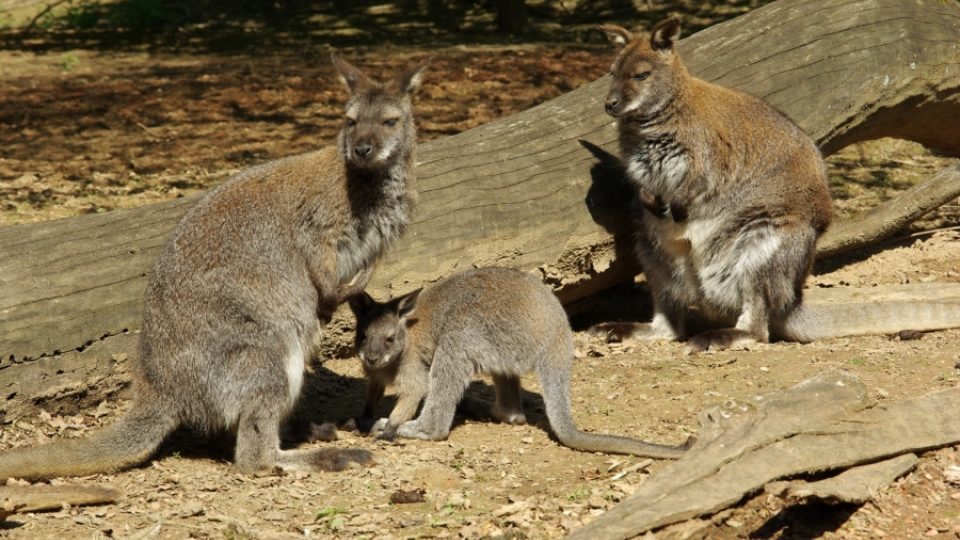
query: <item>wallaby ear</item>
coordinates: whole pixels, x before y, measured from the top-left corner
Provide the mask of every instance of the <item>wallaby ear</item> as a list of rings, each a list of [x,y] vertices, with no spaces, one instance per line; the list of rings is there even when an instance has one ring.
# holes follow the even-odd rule
[[[604,32],[610,42],[618,47],[623,47],[634,39],[634,35],[624,28],[616,25],[605,24],[596,27],[597,30]]]
[[[430,57],[423,63],[413,68],[407,70],[400,76],[400,87],[403,92],[412,96],[418,90],[422,81],[422,76],[424,71],[432,61],[434,57]]]
[[[399,297],[393,300],[398,317],[402,320],[407,318],[414,313],[418,297],[422,291],[422,287],[416,290]]]
[[[680,20],[676,17],[670,17],[659,22],[652,28],[650,41],[652,48],[656,51],[669,51],[673,49],[674,45],[680,34]]]
[[[372,306],[376,304],[376,302],[367,292],[363,291],[358,294],[353,296],[348,299],[348,303],[352,312],[358,320],[362,319],[370,310]]]
[[[338,56],[334,53],[331,53],[331,60],[333,65],[337,70],[343,81],[347,87],[350,93],[355,93],[358,88],[362,86],[368,86],[373,84],[372,80],[355,67]]]

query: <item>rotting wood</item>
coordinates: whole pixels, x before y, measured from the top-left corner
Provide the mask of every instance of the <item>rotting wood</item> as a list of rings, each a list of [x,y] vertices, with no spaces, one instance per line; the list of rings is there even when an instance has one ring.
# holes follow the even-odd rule
[[[850,468],[904,454],[960,443],[960,418],[954,413],[960,405],[960,389],[953,388],[914,398],[873,404],[867,398],[865,388],[852,374],[834,371],[821,374],[786,390],[756,397],[742,402],[732,400],[702,412],[699,438],[687,455],[647,479],[633,495],[569,537],[573,539],[609,540],[630,538],[661,527],[715,513],[731,506],[775,480],[811,473]]]
[[[527,111],[421,147],[418,168],[421,202],[417,217],[400,246],[389,256],[371,282],[374,293],[408,290],[472,265],[505,265],[539,272],[566,304],[629,278],[636,272],[624,230],[623,193],[616,160],[616,131],[601,105],[609,80],[603,78]],[[955,59],[960,7],[954,2],[882,0],[780,0],[687,38],[679,46],[693,74],[764,97],[800,124],[829,153],[856,141],[885,136],[912,139],[960,156],[960,68]],[[96,362],[110,357],[112,344],[140,327],[141,299],[150,267],[171,229],[193,201],[187,199],[131,210],[0,229],[0,390],[10,395],[11,385],[18,385],[17,399],[77,376],[63,361],[74,353]],[[341,318],[329,330],[324,356],[347,350],[349,321]]]
[[[64,505],[77,506],[97,505],[116,502],[121,496],[120,492],[114,489],[85,485],[44,485],[12,486],[0,486],[0,500],[6,500],[12,513],[21,513],[54,510],[60,510]]]

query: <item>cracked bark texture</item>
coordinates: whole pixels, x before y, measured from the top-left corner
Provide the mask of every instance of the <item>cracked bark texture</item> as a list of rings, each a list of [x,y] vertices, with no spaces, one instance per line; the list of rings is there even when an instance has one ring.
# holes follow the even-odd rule
[[[863,384],[851,373],[832,371],[815,376],[788,389],[741,402],[732,400],[703,412],[698,440],[685,456],[650,477],[627,499],[568,537],[572,539],[608,540],[632,538],[647,531],[718,512],[739,502],[745,496],[759,492],[770,481],[806,474],[845,469],[919,451],[955,444],[960,440],[960,419],[954,412],[960,404],[960,390],[950,389],[910,399],[879,403],[869,402]]]
[[[473,265],[505,265],[538,272],[566,304],[625,280],[637,273],[625,228],[624,192],[616,159],[616,130],[601,106],[609,80],[603,78],[539,106],[460,134],[420,146],[418,168],[421,206],[405,238],[381,265],[370,286],[374,293],[403,292]],[[883,0],[781,0],[686,38],[679,46],[692,74],[763,97],[801,125],[829,153],[857,141],[887,136],[911,139],[958,156],[960,153],[960,7],[955,2]],[[28,398],[54,385],[103,373],[118,357],[136,354],[132,344],[140,326],[141,298],[150,269],[169,232],[194,200],[186,199],[133,210],[0,229],[0,392]],[[323,356],[346,350],[351,320],[341,317],[329,329]]]

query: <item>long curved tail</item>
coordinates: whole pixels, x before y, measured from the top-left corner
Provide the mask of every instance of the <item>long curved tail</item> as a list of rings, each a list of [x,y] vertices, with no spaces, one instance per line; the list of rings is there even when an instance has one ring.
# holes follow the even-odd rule
[[[44,446],[13,449],[0,453],[0,479],[13,478],[36,480],[56,477],[81,476],[102,473],[112,473],[146,461],[155,452],[166,436],[176,428],[178,422],[169,411],[165,410],[160,400],[138,399],[128,413],[113,424],[85,438],[73,439],[62,439]]]
[[[538,374],[542,387],[547,416],[554,433],[562,444],[576,450],[626,454],[663,459],[676,459],[682,456],[689,446],[673,446],[650,443],[628,437],[584,432],[577,427],[572,418],[570,396],[570,375],[568,370],[556,369],[554,365],[540,369]]]
[[[789,315],[780,328],[773,329],[778,338],[801,342],[838,337],[862,335],[890,334],[905,330],[929,331],[960,327],[960,302],[902,301],[882,301],[878,302],[834,304],[802,304]]]

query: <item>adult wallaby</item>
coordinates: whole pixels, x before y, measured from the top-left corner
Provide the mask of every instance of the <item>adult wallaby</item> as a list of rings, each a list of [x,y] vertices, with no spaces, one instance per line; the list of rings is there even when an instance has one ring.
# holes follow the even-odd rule
[[[960,326],[960,304],[893,302],[810,307],[802,304],[802,287],[813,266],[816,240],[830,224],[832,208],[824,162],[814,142],[798,126],[760,99],[692,77],[673,46],[679,35],[679,20],[671,17],[656,24],[648,38],[612,25],[600,27],[615,44],[624,47],[611,66],[612,81],[605,103],[607,113],[617,119],[620,146],[629,181],[639,190],[640,204],[652,212],[636,212],[636,251],[653,295],[654,313],[652,323],[606,323],[593,328],[614,338],[686,339],[687,306],[697,306],[708,319],[733,327],[706,332],[690,338],[690,349],[726,348],[776,337],[799,342],[846,335],[896,332],[905,328],[928,330]],[[650,206],[650,197],[666,203],[661,213]]]
[[[144,320],[131,409],[121,420],[86,439],[64,440],[45,446],[0,453],[0,478],[16,477],[33,479],[112,472],[146,461],[171,431],[184,424],[207,432],[229,430],[236,433],[235,465],[242,472],[304,468],[340,470],[352,462],[372,463],[369,452],[354,449],[280,450],[279,427],[300,394],[305,361],[320,327],[317,317],[329,317],[330,308],[363,283],[344,283],[352,277],[365,281],[369,269],[405,229],[416,201],[413,180],[415,129],[410,98],[419,85],[423,66],[409,71],[388,85],[376,82],[334,55],[332,61],[350,92],[337,146],[275,161],[248,169],[214,190],[188,212],[173,233],[156,264],[145,297]]]
[[[526,422],[522,407],[520,376],[535,371],[541,383],[547,417],[556,436],[565,445],[578,450],[623,453],[661,458],[678,458],[687,447],[652,444],[625,437],[588,433],[578,430],[571,416],[570,381],[574,349],[572,332],[564,310],[552,291],[531,275],[505,268],[488,268],[465,271],[446,278],[425,291],[418,290],[381,304],[365,293],[348,300],[357,320],[356,345],[364,370],[369,377],[365,416],[371,416],[387,385],[394,382],[399,398],[380,436],[440,440],[448,437],[459,401],[475,373],[491,375],[497,392],[493,415],[504,423],[517,424]],[[423,410],[417,420],[411,421],[424,397]]]

